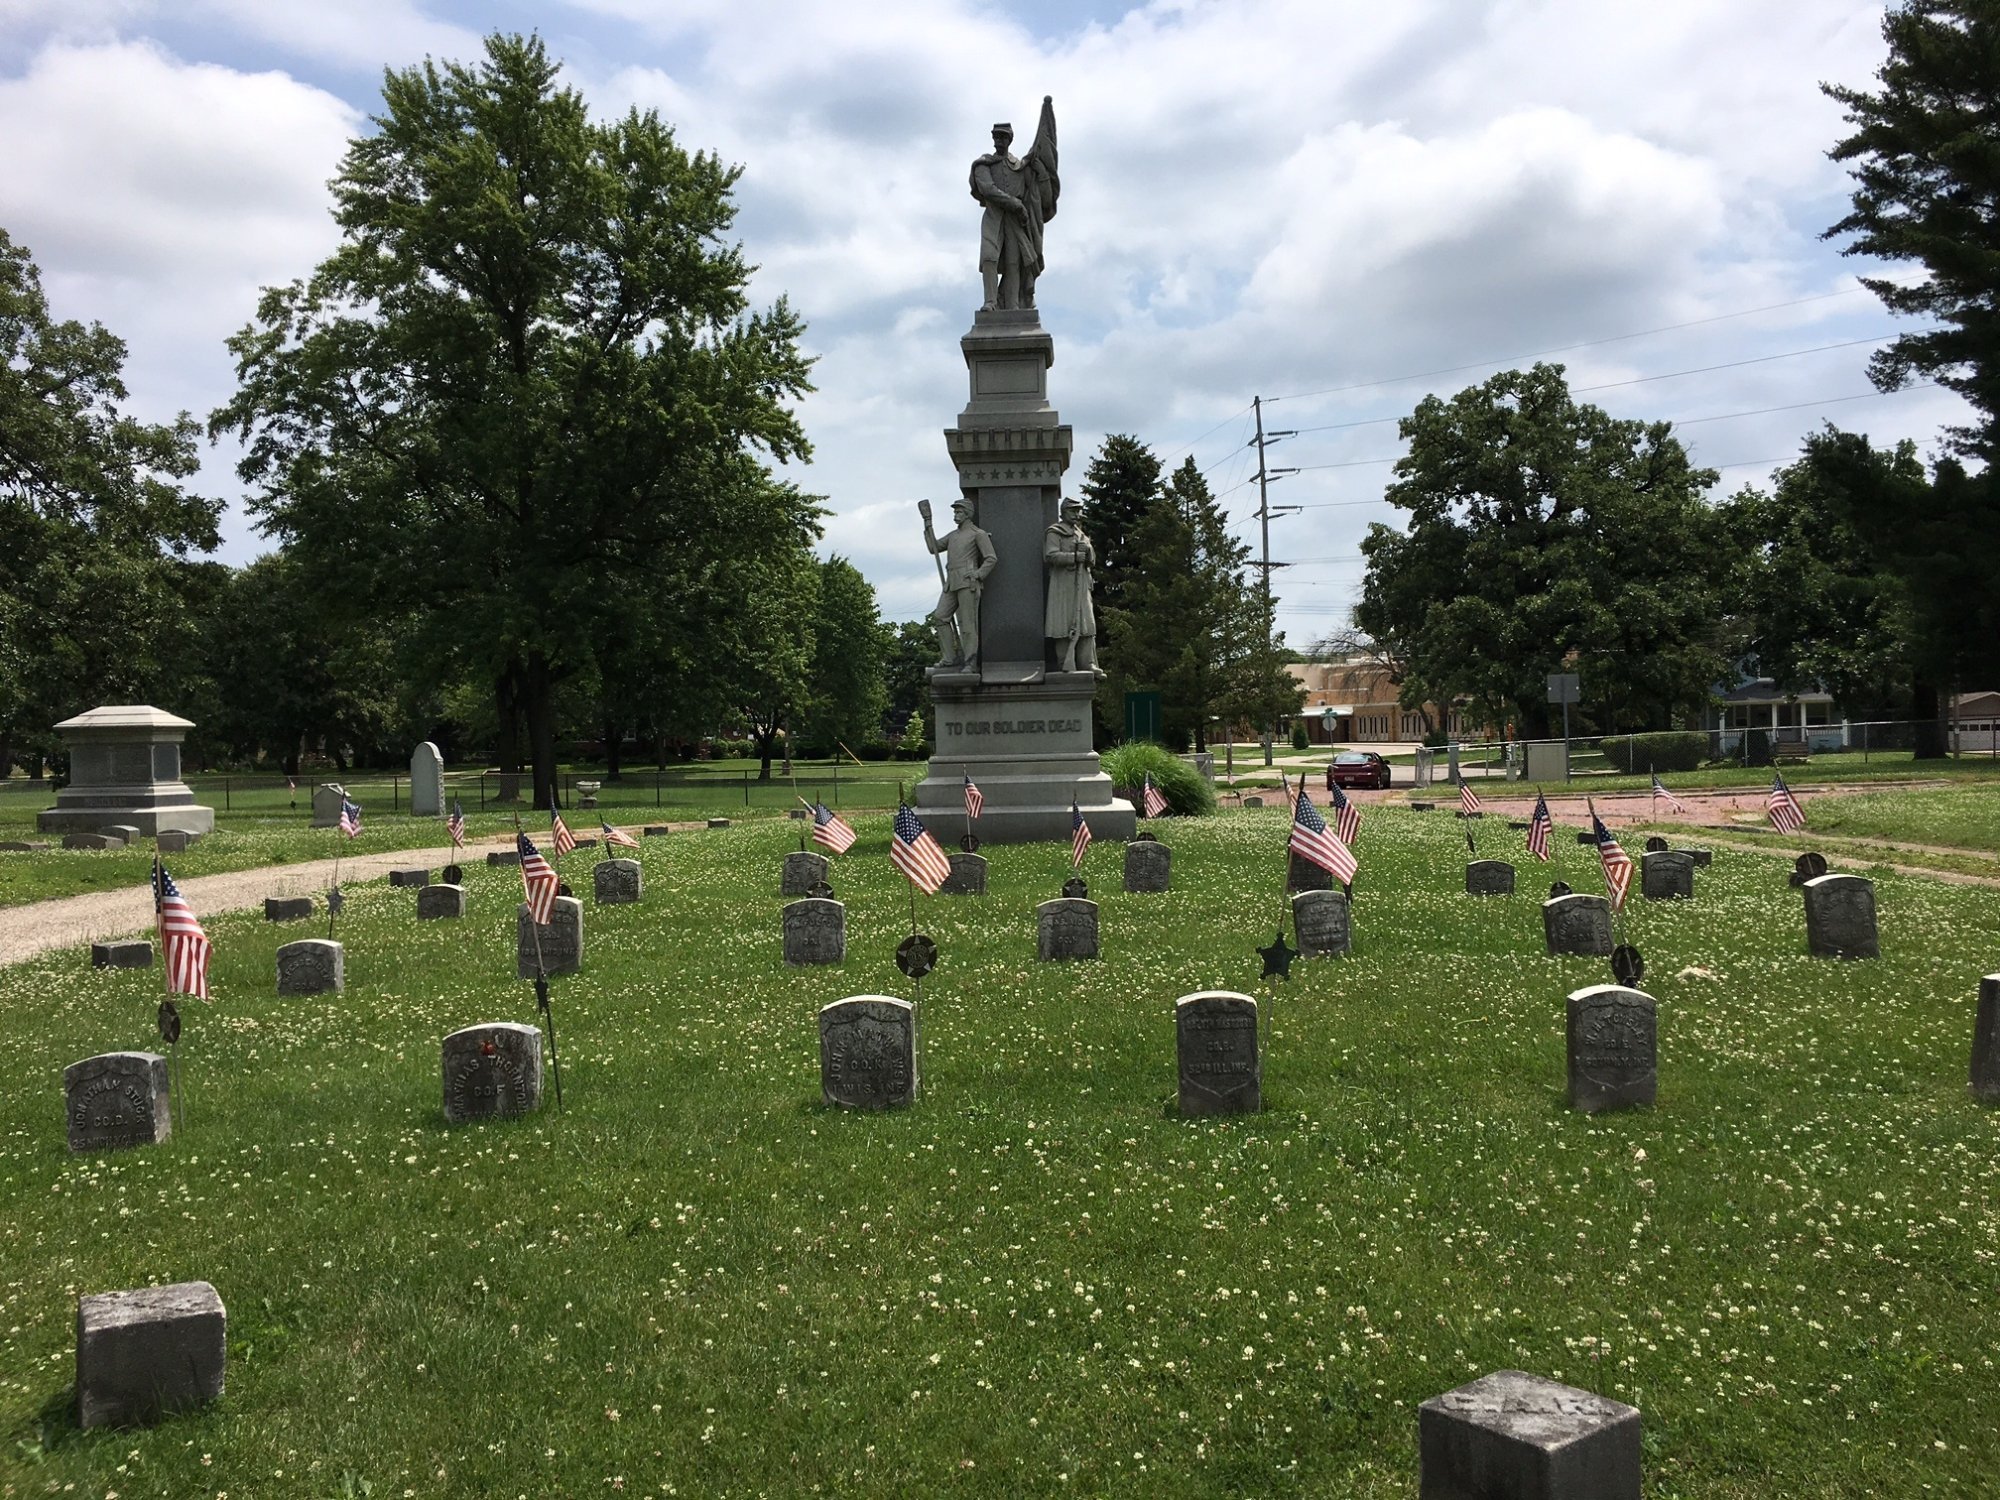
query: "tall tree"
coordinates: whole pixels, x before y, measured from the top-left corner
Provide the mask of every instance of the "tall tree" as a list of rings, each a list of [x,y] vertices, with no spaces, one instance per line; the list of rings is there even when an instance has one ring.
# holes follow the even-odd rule
[[[526,726],[538,807],[555,796],[556,687],[588,664],[598,624],[628,590],[659,590],[668,576],[697,582],[723,558],[814,535],[814,507],[790,488],[747,482],[750,449],[784,460],[808,452],[788,402],[809,388],[798,321],[784,301],[759,314],[746,310],[747,264],[727,235],[737,172],[706,153],[688,153],[652,111],[596,124],[537,38],[492,36],[477,65],[428,63],[386,76],[375,132],[352,143],[332,187],[343,244],[307,281],[265,291],[254,323],[232,339],[241,388],[210,424],[245,438],[244,474],[267,532],[303,545],[337,574],[337,597],[356,611],[408,613],[419,635],[485,660],[498,692]]]
[[[1134,533],[1160,493],[1161,468],[1157,456],[1134,436],[1111,433],[1089,463],[1081,489],[1083,525],[1095,548],[1094,595],[1098,609],[1121,608],[1128,578],[1145,563],[1134,547]]]
[[[880,726],[870,735],[896,739],[912,714],[932,715],[926,671],[937,657],[934,629],[928,621],[908,621],[895,624],[885,647],[884,674],[887,701]]]
[[[884,677],[888,634],[879,617],[874,589],[849,560],[836,556],[821,561],[805,709],[800,721],[800,735],[806,744],[835,753],[838,743],[852,744],[880,733],[882,715],[888,696]]]

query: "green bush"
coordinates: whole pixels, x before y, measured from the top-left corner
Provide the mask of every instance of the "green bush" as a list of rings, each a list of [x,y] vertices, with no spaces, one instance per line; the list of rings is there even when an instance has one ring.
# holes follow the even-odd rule
[[[1301,751],[1310,749],[1311,741],[1307,726],[1303,719],[1295,717],[1291,722],[1291,744],[1293,749]]]
[[[1214,788],[1193,766],[1177,758],[1162,745],[1148,741],[1132,741],[1106,752],[1101,757],[1102,768],[1110,776],[1114,786],[1135,795],[1149,772],[1155,786],[1167,800],[1171,814],[1181,816],[1203,816],[1214,812],[1216,807]]]
[[[1710,737],[1701,731],[1672,731],[1603,738],[1598,743],[1598,749],[1616,769],[1627,773],[1692,771],[1700,768],[1707,756]]]

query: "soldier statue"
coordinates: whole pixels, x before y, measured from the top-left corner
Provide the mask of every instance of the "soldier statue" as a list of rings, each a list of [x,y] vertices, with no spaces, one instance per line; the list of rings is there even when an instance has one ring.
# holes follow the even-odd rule
[[[1051,99],[1045,96],[1034,143],[1025,157],[1017,158],[1008,150],[1015,135],[1010,124],[1002,122],[993,126],[994,152],[975,159],[970,172],[970,192],[984,208],[981,226],[980,266],[983,284],[983,311],[1031,309],[1035,306],[1035,282],[1044,267],[1044,223],[1056,214],[1059,191],[1056,132]]]
[[[929,501],[919,501],[928,551],[945,556],[941,570],[942,592],[931,617],[939,636],[939,668],[971,668],[977,665],[979,645],[979,607],[984,582],[998,562],[990,536],[972,522],[972,501],[962,496],[953,503],[954,529],[941,539],[934,534]]]

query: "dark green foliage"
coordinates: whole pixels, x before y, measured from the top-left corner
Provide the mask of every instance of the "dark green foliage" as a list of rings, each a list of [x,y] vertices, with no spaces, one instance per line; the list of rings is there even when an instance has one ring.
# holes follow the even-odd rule
[[[831,749],[838,743],[852,744],[879,731],[886,700],[885,673],[890,634],[879,618],[874,589],[851,563],[837,555],[819,563],[818,599],[811,621],[813,643],[808,675],[805,709],[799,720],[799,733],[804,742]]]
[[[1168,751],[1164,746],[1148,741],[1131,741],[1102,753],[1101,767],[1120,791],[1136,794],[1149,771],[1155,785],[1168,802],[1170,811],[1177,816],[1204,816],[1217,810],[1213,786],[1191,765]]]
[[[1134,437],[1112,433],[1089,463],[1081,490],[1083,524],[1095,548],[1094,595],[1099,612],[1122,607],[1129,578],[1152,564],[1134,534],[1160,492],[1160,464],[1150,448]]]
[[[1626,773],[1679,772],[1697,770],[1708,757],[1709,735],[1696,731],[1672,731],[1609,737],[1599,740],[1597,748],[1616,768]]]
[[[1294,717],[1291,722],[1290,740],[1293,748],[1301,751],[1309,749],[1311,744],[1310,735],[1306,724],[1303,719]]]

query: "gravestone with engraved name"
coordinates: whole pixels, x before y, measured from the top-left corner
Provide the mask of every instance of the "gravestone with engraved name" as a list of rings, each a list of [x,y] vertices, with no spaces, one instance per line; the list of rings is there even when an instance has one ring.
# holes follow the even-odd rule
[[[1616,985],[1596,985],[1570,993],[1567,1002],[1568,1097],[1571,1107],[1587,1113],[1654,1103],[1657,1083],[1657,1010],[1654,998],[1638,990]]]
[[[542,1036],[538,1026],[496,1021],[469,1026],[443,1037],[441,1048],[443,1111],[447,1123],[456,1124],[471,1120],[520,1116],[539,1110],[542,1102]]]
[[[1696,864],[1691,851],[1660,850],[1644,852],[1641,856],[1641,891],[1643,898],[1651,900],[1693,899],[1694,894],[1694,872]]]
[[[983,896],[986,892],[988,862],[985,857],[974,853],[953,852],[947,855],[951,873],[940,887],[940,894]]]
[[[1623,1403],[1520,1371],[1502,1369],[1423,1403],[1419,1408],[1420,1500],[1641,1500],[1641,1413]]]
[[[1136,841],[1125,846],[1124,890],[1129,893],[1161,893],[1169,890],[1171,882],[1172,853],[1169,847],[1156,841]]]
[[[1288,854],[1287,893],[1335,889],[1339,888],[1330,871],[1313,861],[1305,859],[1296,854]]]
[[[1038,958],[1043,961],[1099,958],[1099,928],[1097,903],[1086,898],[1064,897],[1042,903],[1037,908],[1037,938]]]
[[[1981,982],[1976,1015],[1970,1078],[1970,1086],[1975,1096],[1985,1102],[2000,1104],[2000,974],[1984,976]]]
[[[583,950],[583,905],[576,897],[560,896],[554,901],[550,923],[538,926],[533,922],[530,910],[525,902],[517,906],[517,978],[534,979],[539,971],[551,976],[580,972]]]
[[[76,1323],[76,1418],[79,1429],[145,1424],[215,1399],[223,1393],[226,1368],[226,1310],[213,1284],[197,1281],[86,1295],[78,1299]]]
[[[1514,893],[1516,882],[1516,869],[1511,863],[1499,860],[1483,859],[1468,862],[1465,869],[1465,893],[1475,895],[1510,895]]]
[[[92,943],[90,953],[92,966],[99,968],[150,968],[153,961],[153,947],[148,939]]]
[[[1812,956],[1846,959],[1859,959],[1880,957],[1873,882],[1863,877],[1845,874],[1826,874],[1807,880],[1803,886],[1808,944]]]
[[[324,939],[305,939],[283,945],[277,951],[277,993],[281,996],[307,996],[329,992],[338,993],[344,990],[344,954],[341,942]]]
[[[1258,1044],[1258,1008],[1255,1000],[1241,993],[1211,990],[1181,997],[1175,1005],[1179,1108],[1182,1115],[1195,1116],[1252,1113],[1261,1109],[1261,1065]]]
[[[161,1143],[172,1134],[168,1065],[164,1056],[146,1052],[110,1052],[72,1064],[63,1071],[70,1152],[116,1149]]]
[[[644,886],[643,868],[637,860],[628,858],[601,859],[593,868],[594,897],[598,905],[635,904],[642,900]]]
[[[466,894],[462,885],[441,883],[424,887],[417,891],[416,915],[419,920],[462,919],[466,911]]]
[[[1609,900],[1599,894],[1575,893],[1550,898],[1542,906],[1547,953],[1552,956],[1585,956],[1608,957],[1612,950],[1612,915]]]
[[[410,810],[414,817],[437,817],[443,814],[443,764],[441,755],[435,744],[427,741],[419,744],[413,752],[410,763]]]
[[[1351,907],[1345,894],[1336,890],[1299,891],[1291,900],[1294,930],[1300,953],[1306,957],[1334,956],[1348,953],[1351,948]]]
[[[814,885],[829,880],[831,863],[827,856],[807,851],[795,851],[784,855],[781,870],[781,897],[799,897],[807,895]]]
[[[314,900],[310,895],[295,897],[267,897],[264,902],[264,915],[266,921],[287,921],[308,918],[314,914]]]
[[[838,900],[816,897],[807,897],[789,903],[782,908],[783,960],[788,965],[838,964],[845,961],[845,905]]]
[[[820,1052],[823,1101],[829,1106],[874,1110],[910,1104],[918,1095],[918,1026],[915,1008],[908,1002],[886,996],[870,995],[846,998],[823,1007],[819,1013]]]
[[[345,788],[339,784],[321,784],[315,788],[312,794],[312,828],[330,828],[338,826],[342,807],[346,799]]]

